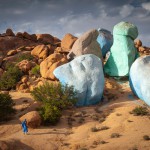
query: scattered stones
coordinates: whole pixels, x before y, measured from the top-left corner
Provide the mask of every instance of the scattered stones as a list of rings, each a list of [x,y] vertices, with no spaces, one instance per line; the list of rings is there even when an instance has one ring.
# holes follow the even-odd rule
[[[38,112],[36,111],[33,111],[29,112],[21,117],[20,120],[21,121],[23,121],[25,118],[27,121],[27,126],[30,128],[36,128],[40,126],[41,124],[41,118]]]
[[[113,34],[114,40],[112,48],[111,46],[110,56],[107,61],[104,67],[104,72],[110,76],[127,76],[129,75],[129,71],[132,64],[138,56],[138,54],[137,50],[134,45],[134,41],[133,41],[138,35],[138,31],[136,26],[128,22],[121,22],[114,26]]]
[[[101,58],[102,62],[103,61],[103,57],[102,54],[101,49],[98,42],[97,43],[97,38],[99,34],[97,30],[96,29],[92,29],[94,30],[91,30],[85,33],[76,40],[71,50],[67,56],[68,59],[71,60],[78,56],[80,56],[86,54],[93,54],[100,58]]]
[[[89,54],[85,55],[79,56],[70,62],[55,69],[53,73],[59,80],[62,84],[68,84],[68,86],[74,86],[75,90],[76,90],[78,95],[77,94],[78,99],[77,106],[84,106],[89,105],[96,104],[101,101],[102,96],[104,87],[104,77],[101,59],[96,56],[91,54]],[[80,76],[79,74],[80,72]]]

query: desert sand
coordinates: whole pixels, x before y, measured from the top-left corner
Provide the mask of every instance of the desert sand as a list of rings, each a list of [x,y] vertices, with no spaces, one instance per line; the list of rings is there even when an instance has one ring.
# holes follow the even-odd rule
[[[37,129],[29,129],[28,135],[23,135],[20,122],[18,118],[27,112],[35,109],[38,104],[34,101],[30,94],[31,93],[21,93],[13,91],[10,93],[16,104],[15,107],[18,110],[14,118],[6,123],[0,123],[0,135],[1,147],[12,150],[77,150],[93,150],[91,149],[100,150],[137,150],[150,150],[150,142],[143,139],[143,135],[150,135],[150,116],[135,116],[130,113],[135,107],[146,105],[133,94],[129,86],[128,81],[124,82],[119,82],[111,78],[106,78],[106,84],[104,94],[104,98],[103,102],[97,105],[92,106],[88,107],[84,107],[71,109],[64,111],[60,121],[56,126],[42,126]],[[103,128],[107,128],[96,132],[92,132],[91,129],[96,127],[97,129]],[[111,136],[112,133],[118,133],[120,137],[112,138]]]

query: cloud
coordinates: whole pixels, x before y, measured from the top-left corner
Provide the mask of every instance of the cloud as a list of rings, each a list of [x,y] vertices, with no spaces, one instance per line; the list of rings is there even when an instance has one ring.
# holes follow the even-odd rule
[[[124,5],[121,10],[120,13],[121,16],[123,17],[127,17],[131,15],[134,9],[134,7],[130,5]]]
[[[11,13],[18,15],[24,14],[26,12],[22,10],[15,10]]]
[[[146,2],[148,3],[142,3],[142,7],[147,10],[150,11],[150,2]]]

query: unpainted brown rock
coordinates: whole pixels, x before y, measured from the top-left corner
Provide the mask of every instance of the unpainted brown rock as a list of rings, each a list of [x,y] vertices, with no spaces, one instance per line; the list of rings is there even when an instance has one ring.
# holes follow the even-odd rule
[[[48,57],[49,53],[49,49],[48,46],[44,45],[39,45],[37,46],[31,51],[31,55],[36,56],[36,57],[44,59]]]
[[[23,33],[19,32],[16,34],[16,37],[23,38]]]
[[[15,36],[15,35],[12,30],[13,29],[8,28],[6,31],[6,35],[9,36]]]
[[[17,54],[12,56],[6,57],[3,59],[3,62],[1,66],[4,70],[6,66],[6,65],[10,63],[14,63],[17,62],[18,58],[22,57],[24,55],[29,55],[32,53],[28,51],[23,51],[19,53],[17,53]]]
[[[18,51],[16,50],[10,50],[9,52],[8,50],[7,56],[11,56],[17,54]]]
[[[54,76],[53,72],[57,67],[62,65],[68,62],[67,57],[65,55],[57,53],[55,53],[51,55],[44,60],[40,65],[40,72],[43,78],[54,80],[56,80],[55,76]]]
[[[70,51],[70,50],[72,47],[74,43],[77,39],[77,37],[73,36],[73,35],[69,33],[67,34],[63,37],[63,38],[61,42],[61,46],[63,50],[64,48],[64,51]]]
[[[142,43],[140,39],[136,39],[134,42],[136,47],[138,48],[138,47],[142,46]]]
[[[26,119],[27,121],[27,126],[30,128],[36,128],[40,126],[42,121],[41,122],[41,118],[38,112],[36,111],[33,111],[29,112],[21,117],[20,120],[21,122]]]
[[[27,83],[28,80],[28,76],[26,75],[21,78],[21,82],[26,83]]]
[[[48,34],[36,34],[37,39],[40,43],[41,42],[45,44],[49,44],[48,43],[50,44],[54,43],[54,37],[52,35]]]
[[[140,52],[144,52],[146,49],[144,47],[140,46],[139,48],[138,46],[138,51]]]
[[[71,60],[76,57],[81,55],[88,54],[93,54],[100,58],[101,58],[102,62],[103,60],[103,58],[100,46],[97,41],[97,36],[98,38],[99,32],[95,29],[88,31],[82,35],[77,39],[73,45],[72,49],[71,50],[67,56],[68,59]]]
[[[26,60],[23,60],[17,64],[18,67],[20,67],[18,68],[24,72],[28,72],[31,68],[32,67],[32,63],[30,61]]]
[[[15,88],[20,91],[21,91],[27,88],[28,88],[27,84],[23,83],[19,85],[17,85],[19,86]]]

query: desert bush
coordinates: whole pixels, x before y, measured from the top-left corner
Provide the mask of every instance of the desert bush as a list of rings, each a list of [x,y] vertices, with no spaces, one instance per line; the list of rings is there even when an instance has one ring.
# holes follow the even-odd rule
[[[73,87],[65,86],[61,85],[60,83],[56,85],[52,84],[50,84],[46,82],[45,84],[41,86],[34,89],[31,93],[31,94],[37,102],[38,101],[42,102],[42,106],[40,110],[41,117],[42,117],[45,124],[49,123],[52,124],[56,124],[59,120],[61,116],[62,112],[62,110],[66,109],[71,106],[72,106],[76,103],[77,99],[76,96],[76,92]]]
[[[130,113],[135,115],[136,116],[140,116],[147,115],[149,113],[147,107],[139,106],[137,107],[135,107]]]
[[[150,137],[148,135],[144,135],[143,138],[143,139],[147,141],[150,140]]]
[[[40,73],[40,67],[41,66],[37,65],[31,69],[31,73],[36,76],[38,76]]]
[[[4,72],[0,79],[0,89],[3,90],[8,90],[13,89],[16,85],[17,82],[21,79],[22,73],[18,67],[16,66],[11,66],[7,68],[6,72]]]
[[[100,129],[96,127],[92,127],[91,130],[91,132],[98,132]]]
[[[27,61],[33,60],[34,57],[30,54],[21,54],[18,56],[18,60],[17,58],[16,63],[18,63],[22,61],[23,60],[29,60]]]
[[[112,133],[111,136],[111,138],[119,138],[121,135],[118,133]]]
[[[3,121],[8,119],[9,117],[10,119],[10,115],[16,111],[13,109],[14,103],[10,95],[8,94],[4,94],[0,93],[0,121]]]

